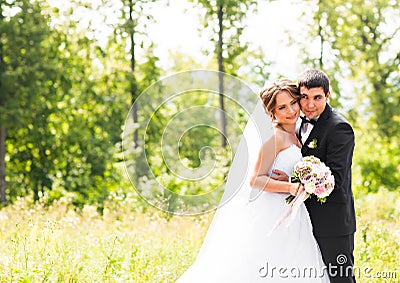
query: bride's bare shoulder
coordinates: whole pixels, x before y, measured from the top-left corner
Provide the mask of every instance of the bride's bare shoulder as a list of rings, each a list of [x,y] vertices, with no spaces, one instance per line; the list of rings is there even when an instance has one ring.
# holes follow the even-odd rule
[[[285,149],[293,143],[291,135],[287,132],[283,130],[278,127],[277,127],[275,128],[274,129],[274,133],[270,138],[270,140],[266,142],[268,143],[269,141],[270,146],[272,144],[276,152],[277,153],[284,149]]]
[[[280,151],[284,148],[286,138],[284,134],[285,134],[285,132],[279,129],[275,131],[274,131],[273,135],[267,140],[263,143],[262,148],[263,150],[268,151],[275,151],[276,153]]]

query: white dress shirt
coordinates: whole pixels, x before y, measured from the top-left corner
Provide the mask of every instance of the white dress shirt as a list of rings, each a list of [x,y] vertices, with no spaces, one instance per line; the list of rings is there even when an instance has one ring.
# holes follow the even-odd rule
[[[314,126],[313,124],[309,123],[304,123],[302,128],[301,126],[300,130],[299,128],[301,135],[301,143],[304,144],[308,138]],[[312,119],[313,120],[317,121],[319,117]]]

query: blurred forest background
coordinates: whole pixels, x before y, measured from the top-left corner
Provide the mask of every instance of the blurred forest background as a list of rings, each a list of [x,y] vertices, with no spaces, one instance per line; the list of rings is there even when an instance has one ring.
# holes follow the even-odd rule
[[[70,222],[90,223],[91,217],[103,219],[103,231],[114,231],[115,226],[107,226],[115,220],[127,230],[134,225],[128,214],[147,215],[148,222],[164,224],[172,215],[145,212],[152,209],[135,192],[124,171],[122,136],[126,119],[132,119],[139,124],[147,109],[132,109],[132,116],[126,117],[132,104],[146,88],[163,78],[177,72],[194,69],[207,69],[224,72],[244,80],[257,93],[267,80],[292,75],[278,70],[268,51],[268,46],[274,44],[274,38],[264,38],[260,46],[246,40],[248,18],[258,13],[261,4],[268,8],[269,1],[264,0],[189,0],[185,2],[199,18],[198,36],[207,46],[198,57],[174,49],[162,55],[156,54],[157,42],[148,35],[148,28],[158,21],[151,12],[169,5],[172,0],[108,0],[88,1],[0,0],[0,204],[0,227],[3,234],[2,245],[7,247],[0,269],[3,278],[25,278],[29,283],[38,278],[53,278],[79,280],[86,269],[78,263],[69,262],[71,269],[54,274],[54,266],[61,257],[49,261],[49,265],[31,269],[27,261],[40,254],[43,263],[51,236],[62,230],[62,223],[48,225],[45,215],[58,221],[61,217],[53,208],[59,204],[68,213],[76,213]],[[350,121],[357,133],[353,167],[353,187],[355,195],[368,213],[370,219],[362,220],[358,240],[362,242],[357,258],[364,262],[379,261],[382,267],[393,266],[398,262],[400,234],[395,218],[399,213],[400,161],[400,12],[398,0],[365,1],[311,0],[301,2],[304,9],[296,22],[296,32],[288,30],[285,45],[297,48],[298,70],[314,67],[323,69],[332,79],[332,94],[329,102]],[[150,127],[146,147],[150,169],[155,167],[155,178],[177,194],[188,187],[168,170],[157,151],[164,126],[173,115],[193,103],[221,106],[218,96],[210,98],[199,95],[192,101],[179,97],[157,114]],[[124,246],[134,235],[124,235],[102,241],[104,263],[102,271],[92,273],[105,276],[122,276],[116,271],[123,269],[114,249],[129,250],[130,266],[124,270],[137,275],[125,278],[134,282],[153,282],[149,274],[156,274],[157,270],[144,270],[150,258],[140,253],[138,246]],[[183,137],[179,149],[188,167],[199,167],[199,149],[205,146],[222,149],[203,158],[219,160],[221,165],[211,182],[223,182],[231,162],[229,148],[215,131],[201,129]],[[159,273],[154,282],[168,282],[191,263],[199,244],[178,242],[180,255],[160,247],[170,267],[174,257],[190,259],[169,273]],[[32,214],[41,224],[37,227],[38,238],[43,240],[43,250],[29,252],[30,236],[23,231],[31,232]],[[366,245],[379,234],[397,248],[391,246],[369,253]],[[388,227],[367,236],[373,220],[381,226],[383,219]],[[203,234],[210,219],[197,220],[181,231],[195,229],[191,225],[201,225]],[[208,189],[201,183],[189,185],[190,192],[201,193]],[[136,173],[138,183],[146,185],[148,172]],[[236,119],[244,126],[246,122],[241,111],[236,111]],[[264,29],[274,29],[274,26],[260,26],[257,32],[262,39]],[[64,254],[65,263],[77,254]],[[299,5],[298,1],[283,1],[288,5]],[[174,200],[166,198],[173,212]],[[380,259],[387,249],[388,260]],[[281,21],[287,21],[283,8]],[[64,251],[72,244],[66,240]],[[229,124],[219,123],[229,131]],[[102,217],[115,217],[109,222]],[[98,22],[91,20],[95,13]],[[19,218],[22,224],[15,226]],[[149,265],[161,266],[160,262]],[[187,238],[200,236],[191,234]]]

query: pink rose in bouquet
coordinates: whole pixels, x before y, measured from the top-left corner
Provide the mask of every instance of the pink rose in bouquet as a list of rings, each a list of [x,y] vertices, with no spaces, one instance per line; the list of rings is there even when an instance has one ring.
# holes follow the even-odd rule
[[[282,223],[288,218],[287,225],[288,227],[295,217],[300,205],[309,197],[313,195],[316,196],[318,201],[322,203],[326,202],[326,198],[330,195],[334,188],[335,182],[334,177],[328,167],[315,156],[306,156],[301,159],[294,167],[293,177],[291,177],[291,182],[300,182],[304,187],[304,189],[298,190],[296,196],[291,195],[286,198],[286,202],[289,204],[288,208],[282,216],[278,220],[270,232],[271,233]]]
[[[318,158],[314,156],[306,156],[301,159],[294,167],[293,177],[291,178],[291,182],[299,182],[303,185],[306,192],[310,195],[315,195],[320,203],[324,203],[333,190],[334,189],[335,181],[330,169]],[[290,196],[286,199],[289,204],[294,198],[294,196]]]

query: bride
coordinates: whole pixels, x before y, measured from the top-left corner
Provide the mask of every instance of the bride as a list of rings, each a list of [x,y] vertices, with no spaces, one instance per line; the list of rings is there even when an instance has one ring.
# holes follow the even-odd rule
[[[270,178],[274,169],[279,169],[291,177],[294,164],[301,159],[300,143],[296,136],[296,123],[300,113],[299,92],[295,83],[287,79],[279,79],[261,91],[260,96],[263,106],[258,105],[252,116],[253,120],[249,121],[239,146],[229,174],[225,192],[221,202],[222,204],[215,215],[196,260],[192,266],[178,279],[177,283],[214,282],[219,283],[244,282],[329,282],[326,269],[323,263],[320,251],[312,233],[312,228],[309,216],[304,203],[300,206],[295,217],[276,226],[277,222],[288,209],[285,199],[289,194],[296,195],[299,189],[299,184],[278,181]],[[273,134],[257,146],[258,128],[265,132],[268,126],[265,110],[273,122]],[[243,176],[242,172],[246,170],[249,160],[255,160],[250,173],[245,175],[244,182],[236,179],[238,175]],[[232,195],[232,189],[237,187],[238,181],[242,184],[228,202],[226,198]],[[253,147],[259,152],[252,152]],[[245,152],[247,144],[249,152]]]

